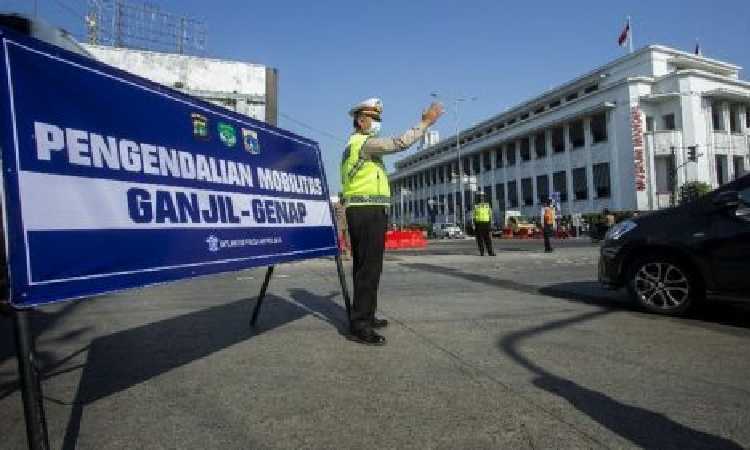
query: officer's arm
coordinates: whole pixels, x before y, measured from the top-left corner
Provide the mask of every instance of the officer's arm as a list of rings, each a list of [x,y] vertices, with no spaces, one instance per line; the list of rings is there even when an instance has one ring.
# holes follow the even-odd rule
[[[367,157],[388,154],[406,150],[423,136],[427,127],[424,123],[420,122],[419,124],[403,133],[401,136],[394,137],[372,138],[367,139],[361,150],[362,157]]]

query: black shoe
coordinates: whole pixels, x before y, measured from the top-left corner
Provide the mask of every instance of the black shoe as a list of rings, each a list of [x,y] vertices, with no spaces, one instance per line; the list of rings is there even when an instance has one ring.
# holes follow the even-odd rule
[[[354,331],[347,337],[351,340],[355,342],[367,345],[377,346],[381,346],[386,344],[386,338],[376,333],[370,329],[364,329],[362,330]]]
[[[497,255],[493,252],[494,253],[489,253],[489,256],[495,256]]]
[[[374,318],[371,324],[371,325],[373,329],[378,329],[387,327],[389,323],[387,319],[380,319]]]
[[[484,253],[480,253],[480,256],[484,256]]]

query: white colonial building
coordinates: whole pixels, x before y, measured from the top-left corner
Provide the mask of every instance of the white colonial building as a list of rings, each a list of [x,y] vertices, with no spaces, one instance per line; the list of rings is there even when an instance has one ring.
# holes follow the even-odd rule
[[[526,216],[538,215],[541,202],[550,197],[559,197],[562,214],[600,212],[605,208],[612,210],[650,210],[668,206],[671,191],[689,181],[702,181],[716,187],[730,181],[744,173],[750,165],[748,158],[750,137],[750,82],[740,80],[738,66],[661,46],[649,46],[623,57],[565,84],[460,132],[464,196],[459,195],[456,135],[398,161],[391,177],[393,222],[428,222],[430,202],[437,207],[437,222],[457,220],[462,203],[466,211],[470,211],[474,190],[483,190],[492,204],[495,218],[504,210],[519,210]],[[694,152],[695,162],[688,158]]]

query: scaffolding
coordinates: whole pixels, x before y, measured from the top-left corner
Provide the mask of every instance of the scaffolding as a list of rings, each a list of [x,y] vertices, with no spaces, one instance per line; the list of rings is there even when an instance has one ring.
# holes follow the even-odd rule
[[[88,44],[107,45],[116,47],[195,55],[200,56],[205,54],[206,46],[206,26],[202,21],[160,10],[159,6],[149,3],[130,0],[88,0],[88,13],[85,17]]]

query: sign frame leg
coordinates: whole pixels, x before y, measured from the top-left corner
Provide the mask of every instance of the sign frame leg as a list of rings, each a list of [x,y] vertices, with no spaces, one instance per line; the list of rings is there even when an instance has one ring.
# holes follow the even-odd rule
[[[29,311],[25,310],[12,310],[14,325],[18,366],[23,403],[29,450],[49,450],[49,442],[39,370],[36,366],[34,342],[30,326]]]
[[[250,322],[251,327],[255,328],[259,314],[262,303],[264,298],[274,270],[275,266],[271,265],[267,267],[267,269],[264,280],[262,285],[261,290],[257,298]]]

